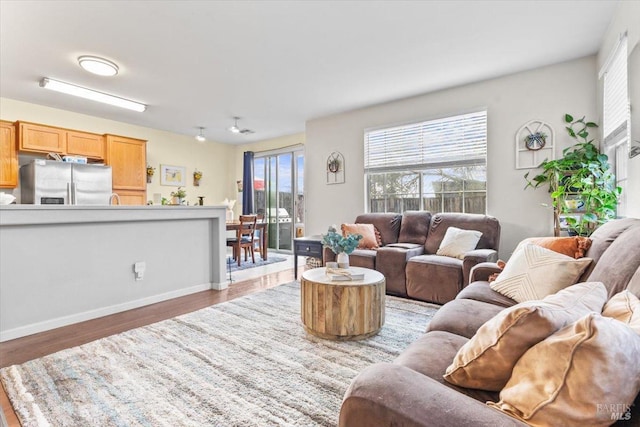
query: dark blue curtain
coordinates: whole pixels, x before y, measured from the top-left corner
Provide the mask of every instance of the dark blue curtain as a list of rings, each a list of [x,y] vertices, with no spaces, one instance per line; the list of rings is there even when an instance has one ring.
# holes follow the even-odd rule
[[[254,152],[250,151],[244,152],[243,169],[243,181],[242,204],[242,211],[243,215],[246,215],[254,213],[253,194],[253,185],[254,181],[253,174],[253,168]]]

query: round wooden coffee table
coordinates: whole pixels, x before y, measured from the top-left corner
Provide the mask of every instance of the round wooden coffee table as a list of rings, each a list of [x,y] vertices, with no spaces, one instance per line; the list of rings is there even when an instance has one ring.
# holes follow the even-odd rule
[[[385,316],[385,278],[379,271],[351,266],[350,270],[355,273],[364,273],[364,279],[349,281],[334,281],[326,275],[326,268],[318,268],[305,271],[302,276],[301,283],[301,317],[305,330],[309,333],[324,339],[339,340],[357,340],[366,338],[376,334],[384,324]]]

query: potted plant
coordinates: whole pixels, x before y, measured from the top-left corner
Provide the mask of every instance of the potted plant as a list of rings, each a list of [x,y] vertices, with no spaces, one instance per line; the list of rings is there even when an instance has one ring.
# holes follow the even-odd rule
[[[584,117],[577,119],[565,113],[566,132],[578,142],[562,151],[563,156],[559,159],[543,161],[539,167],[543,171],[529,179],[529,172],[524,175],[527,184],[524,189],[531,187],[535,189],[546,184],[551,195],[552,203],[556,216],[556,228],[558,223],[560,215],[575,213],[575,209],[579,206],[580,214],[573,216],[566,216],[565,220],[570,234],[584,235],[588,236],[601,224],[615,218],[618,199],[622,189],[616,186],[615,176],[611,171],[607,156],[599,151],[598,147],[593,144],[594,139],[589,139],[589,130],[599,127],[595,122],[586,121]]]
[[[154,168],[151,166],[147,165],[146,170],[147,183],[151,183],[152,182],[152,178],[155,173],[155,168]]]
[[[359,242],[363,237],[361,234],[351,234],[344,236],[337,232],[335,226],[330,226],[326,235],[322,235],[322,240],[323,246],[331,249],[337,256],[336,260],[340,268],[348,268],[349,264],[349,260],[348,255],[352,253],[357,247]]]
[[[182,187],[178,187],[178,188],[175,192],[171,192],[171,195],[173,199],[172,204],[177,205],[179,205],[183,203],[185,198],[186,198],[186,192]]]
[[[194,186],[199,186],[200,182],[201,177],[202,179],[203,174],[202,172],[196,169],[193,173],[193,182]]]

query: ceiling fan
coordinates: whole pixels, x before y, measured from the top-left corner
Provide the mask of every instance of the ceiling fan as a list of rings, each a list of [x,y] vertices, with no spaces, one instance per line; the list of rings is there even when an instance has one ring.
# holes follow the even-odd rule
[[[248,128],[242,129],[238,126],[238,121],[241,117],[233,117],[234,119],[234,125],[228,128],[229,131],[233,133],[240,134],[250,134],[254,133],[254,131]]]

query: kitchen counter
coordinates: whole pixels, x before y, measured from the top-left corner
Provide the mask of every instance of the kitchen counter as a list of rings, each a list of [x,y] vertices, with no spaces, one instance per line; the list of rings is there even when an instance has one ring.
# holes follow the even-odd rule
[[[84,206],[52,205],[3,205],[0,209],[0,341],[11,339],[193,293],[210,289],[224,289],[229,285],[225,277],[226,244],[225,206]],[[144,265],[143,277],[137,280],[134,267]]]

